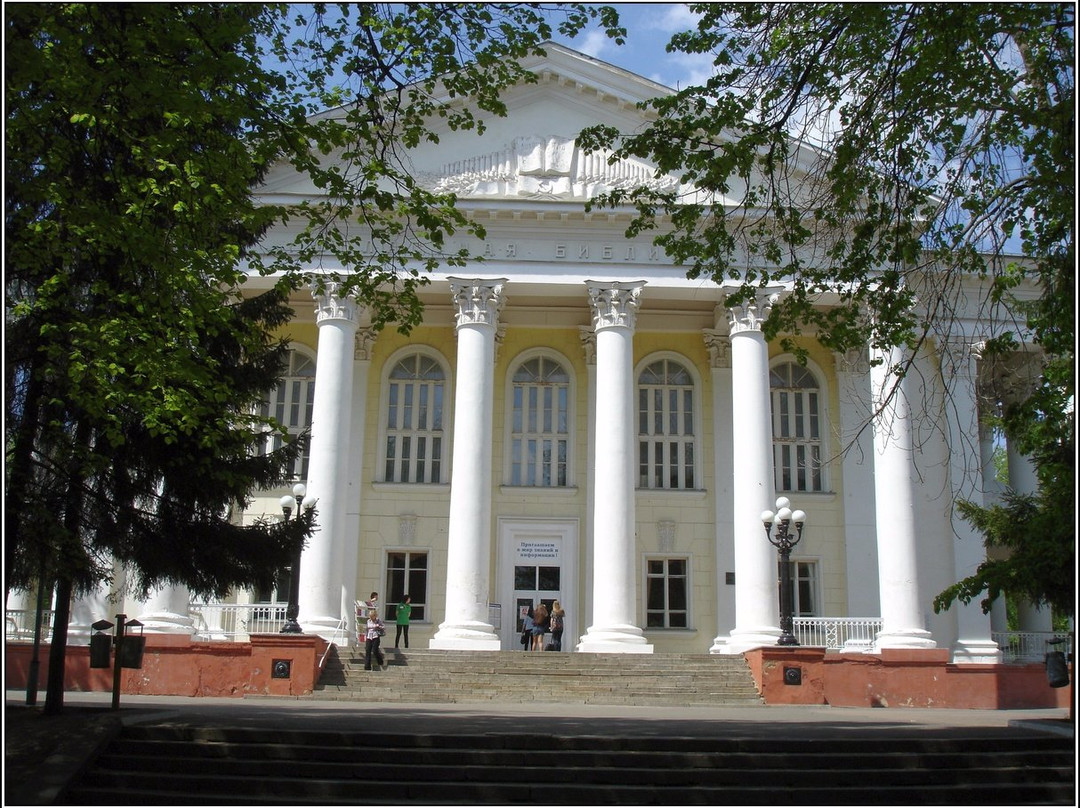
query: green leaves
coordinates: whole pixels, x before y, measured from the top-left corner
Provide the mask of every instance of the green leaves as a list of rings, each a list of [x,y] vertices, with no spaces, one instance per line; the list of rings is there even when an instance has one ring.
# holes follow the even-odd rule
[[[669,51],[714,54],[714,77],[649,103],[658,118],[641,132],[626,136],[600,126],[581,134],[585,147],[616,149],[616,156],[644,156],[717,199],[707,212],[679,212],[686,199],[612,193],[600,203],[634,202],[641,217],[631,226],[638,233],[659,217],[675,224],[662,243],[675,257],[691,261],[691,274],[721,281],[752,276],[754,287],[785,279],[796,284],[796,293],[774,308],[769,327],[773,333],[826,325],[816,304],[821,294],[841,295],[852,285],[886,291],[878,311],[875,294],[861,313],[862,327],[836,336],[846,346],[885,345],[912,338],[910,317],[890,318],[900,304],[952,293],[955,285],[935,285],[934,278],[953,270],[973,271],[966,250],[1002,251],[1003,233],[1018,226],[1031,234],[1023,249],[1037,261],[1072,240],[1073,192],[1058,180],[1071,172],[1072,123],[1058,105],[1072,100],[1072,9],[1068,6],[773,5],[701,4],[697,28],[672,37]],[[1053,268],[1040,262],[1034,276],[1042,281]],[[1035,231],[1055,234],[1036,245]],[[991,261],[978,271],[993,272]]]
[[[517,60],[540,50],[555,21],[569,34],[595,19],[620,34],[612,9],[483,4],[341,5],[22,4],[6,13],[6,403],[9,468],[6,555],[9,585],[28,585],[43,551],[79,589],[107,574],[104,556],[128,565],[142,588],[166,581],[186,583],[199,593],[222,594],[286,563],[311,522],[292,528],[232,525],[228,509],[256,489],[275,485],[301,444],[260,455],[268,431],[282,434],[280,424],[251,415],[279,375],[289,290],[327,278],[310,274],[322,261],[346,268],[337,279],[372,310],[374,324],[409,329],[420,321],[419,288],[435,267],[463,264],[466,251],[444,254],[446,240],[458,231],[482,233],[446,196],[425,191],[411,176],[406,149],[438,140],[436,117],[455,129],[482,130],[486,116],[505,113],[499,91],[516,82],[533,80]],[[290,166],[327,196],[295,205],[260,204],[254,197],[271,166]],[[271,293],[245,298],[242,286],[249,270],[279,275]],[[291,243],[259,244],[271,223],[298,234]]]
[[[1066,479],[1071,487],[1034,504],[1013,500],[1005,508],[963,511],[989,538],[1010,548],[1014,561],[988,562],[978,575],[953,589],[940,603],[1007,584],[1071,612],[1062,595],[1075,554],[1073,533],[1056,528],[1074,523],[1071,458],[1074,443],[1075,241],[1075,8],[1069,4],[948,5],[752,4],[693,4],[697,27],[671,37],[669,52],[713,55],[713,76],[648,104],[656,119],[639,132],[625,135],[609,127],[593,127],[580,135],[585,149],[611,149],[615,157],[644,156],[697,190],[691,195],[660,195],[641,189],[609,193],[593,206],[631,204],[638,210],[628,233],[656,229],[655,241],[695,276],[742,283],[741,297],[780,281],[792,288],[773,309],[764,332],[794,347],[793,336],[808,330],[833,351],[947,340],[971,327],[959,319],[997,315],[999,321],[980,321],[990,334],[986,358],[1017,349],[1022,332],[1042,375],[1027,397],[1006,407],[1007,438],[1034,458],[1045,490]]]

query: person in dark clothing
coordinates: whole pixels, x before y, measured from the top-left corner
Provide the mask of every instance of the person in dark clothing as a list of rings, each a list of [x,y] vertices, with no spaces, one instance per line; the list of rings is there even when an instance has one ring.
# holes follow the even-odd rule
[[[551,646],[553,651],[561,651],[561,644],[564,628],[565,613],[558,599],[553,602],[550,618],[550,626],[552,638]]]
[[[409,649],[409,630],[411,610],[411,596],[405,595],[401,602],[397,605],[396,612],[396,625],[395,650],[399,649],[400,640],[404,635],[405,649]]]

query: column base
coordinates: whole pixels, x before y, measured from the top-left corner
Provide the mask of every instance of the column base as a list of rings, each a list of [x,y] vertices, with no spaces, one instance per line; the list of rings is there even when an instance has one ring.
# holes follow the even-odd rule
[[[87,625],[70,625],[68,629],[67,642],[67,646],[86,646],[90,644],[90,638],[93,633],[91,626]],[[29,636],[32,638],[33,634],[32,631]],[[43,639],[45,639],[43,631]]]
[[[994,642],[987,640],[960,640],[953,646],[951,662],[955,664],[1000,664],[1002,660],[1002,651]]]
[[[154,612],[143,615],[139,615],[136,619],[143,624],[142,632],[149,633],[187,634],[195,635],[194,619],[189,616],[170,612]]]
[[[353,632],[347,621],[345,626],[341,627],[340,618],[326,617],[317,617],[298,619],[302,635],[316,635],[330,643],[339,643],[347,647],[350,641],[350,637]]]
[[[729,636],[717,636],[709,650],[709,654],[720,654],[737,655],[756,648],[777,646],[781,633],[779,627],[759,627],[748,629],[733,629]]]
[[[579,642],[575,649],[578,653],[618,653],[653,654],[653,646],[647,642],[640,628],[630,625],[617,625],[602,627],[589,627],[585,635],[581,637]]]
[[[937,643],[933,640],[930,632],[919,629],[909,629],[889,632],[881,632],[876,636],[873,646],[873,653],[883,649],[932,649],[937,647]]]
[[[462,624],[454,624],[444,623],[440,625],[439,629],[429,642],[429,649],[440,650],[500,651],[502,647],[501,641],[490,624],[477,622]]]

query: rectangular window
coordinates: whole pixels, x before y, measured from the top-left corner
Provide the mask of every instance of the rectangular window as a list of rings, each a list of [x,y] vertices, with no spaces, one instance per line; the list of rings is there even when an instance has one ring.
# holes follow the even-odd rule
[[[654,558],[646,560],[646,627],[651,628],[687,628],[689,608],[688,562],[686,558]]]
[[[818,565],[816,561],[798,561],[792,560],[790,569],[793,615],[807,617],[821,616],[818,606]],[[782,571],[778,561],[778,594],[779,592],[779,583],[782,579]]]
[[[384,620],[390,623],[396,619],[396,608],[406,594],[411,598],[411,621],[422,621],[426,619],[426,608],[428,577],[428,552],[392,551],[387,553],[386,582],[383,600],[387,604]]]

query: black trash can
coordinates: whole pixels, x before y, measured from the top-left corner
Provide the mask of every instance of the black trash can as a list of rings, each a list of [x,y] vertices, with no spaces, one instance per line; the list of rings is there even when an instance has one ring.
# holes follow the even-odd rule
[[[1070,682],[1068,668],[1064,653],[1060,651],[1052,651],[1046,653],[1045,659],[1047,676],[1049,684],[1052,688],[1058,688],[1067,686]]]
[[[105,634],[92,634],[90,638],[90,668],[107,668],[111,667],[110,653],[112,640],[112,636]]]
[[[142,663],[145,644],[145,637],[141,636],[129,636],[123,638],[118,655],[121,667],[138,669],[142,667]]]

